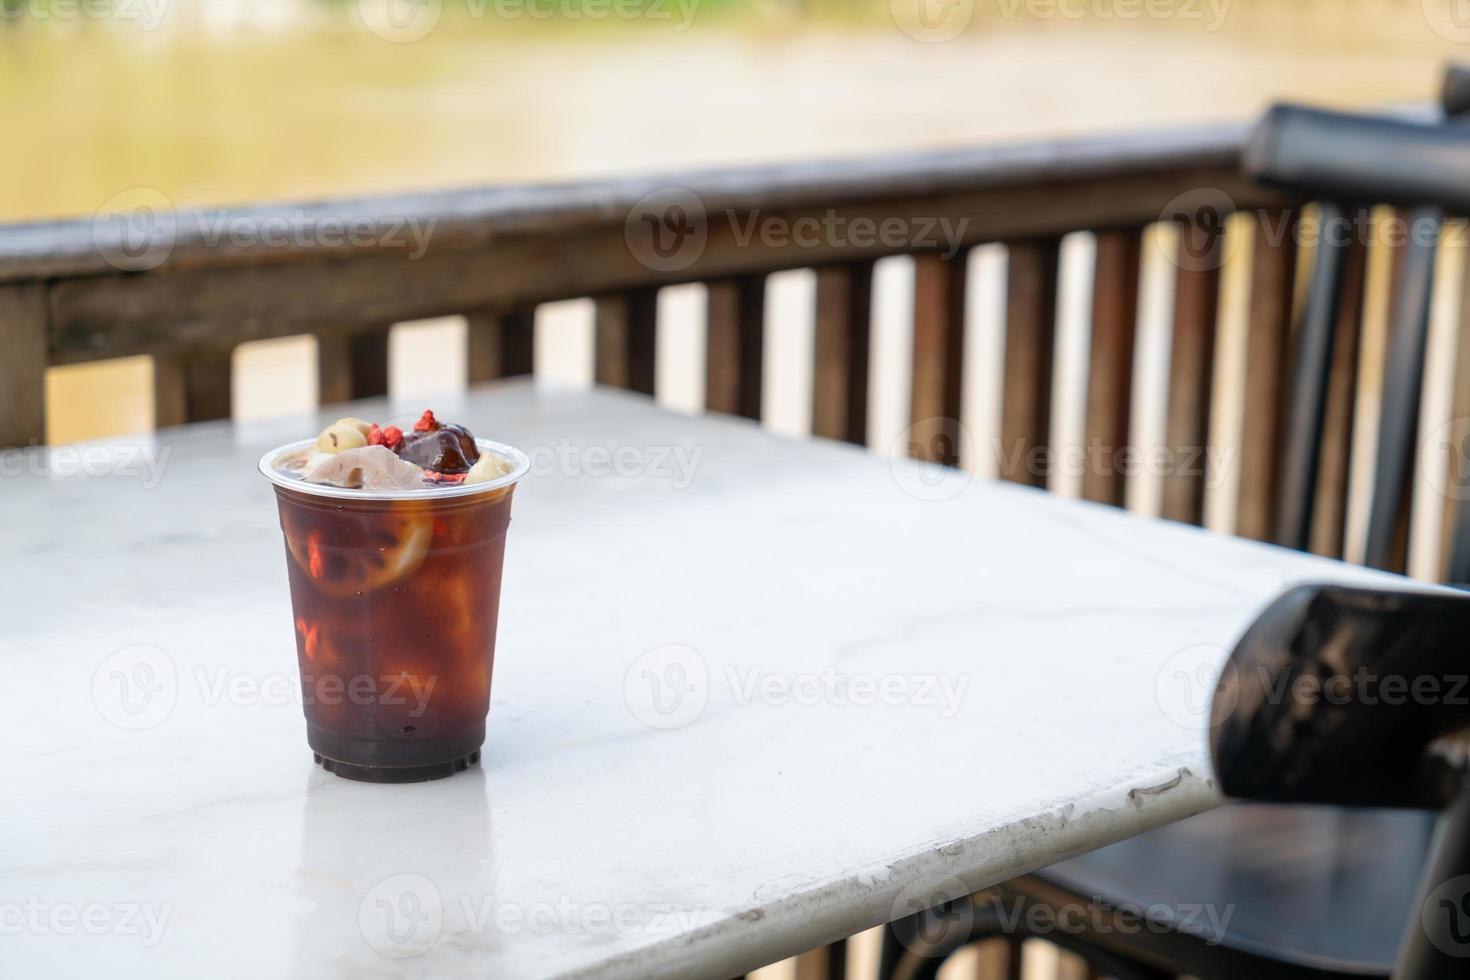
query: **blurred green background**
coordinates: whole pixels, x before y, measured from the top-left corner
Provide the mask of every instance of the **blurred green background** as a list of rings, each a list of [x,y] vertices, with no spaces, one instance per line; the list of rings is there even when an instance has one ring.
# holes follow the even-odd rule
[[[90,215],[115,193],[133,186],[157,187],[179,205],[306,197],[499,181],[541,181],[639,171],[949,145],[1247,115],[1276,95],[1353,104],[1424,98],[1432,92],[1441,62],[1462,48],[1427,10],[1436,0],[1215,0],[1150,0],[1164,16],[1147,16],[1144,0],[622,0],[450,0],[442,4],[384,0],[0,0],[0,106],[10,144],[0,159],[0,219]],[[963,27],[948,40],[918,40],[903,31],[927,13],[935,39]],[[1458,0],[1444,0],[1450,26]]]

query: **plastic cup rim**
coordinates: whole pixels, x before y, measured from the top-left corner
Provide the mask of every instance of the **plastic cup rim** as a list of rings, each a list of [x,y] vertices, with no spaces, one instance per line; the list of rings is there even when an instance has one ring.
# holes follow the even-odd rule
[[[481,453],[491,452],[515,464],[510,472],[493,480],[468,485],[461,483],[407,490],[360,489],[313,483],[277,471],[273,464],[280,457],[315,444],[317,438],[313,437],[281,445],[263,454],[258,465],[259,472],[276,486],[315,496],[352,500],[430,500],[471,496],[513,486],[530,470],[530,459],[524,452],[509,445],[482,438],[474,439]]]

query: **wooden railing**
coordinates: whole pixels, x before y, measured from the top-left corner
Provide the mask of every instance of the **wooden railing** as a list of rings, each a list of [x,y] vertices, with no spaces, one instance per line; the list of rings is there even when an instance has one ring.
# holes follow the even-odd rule
[[[1343,555],[1369,250],[1359,238],[1337,253],[1340,262],[1299,288],[1296,227],[1309,201],[1253,183],[1241,168],[1249,126],[1231,125],[1147,134],[544,187],[509,187],[202,212],[165,210],[125,216],[0,228],[0,447],[44,440],[44,374],[52,366],[142,354],[154,357],[154,413],[158,426],[226,417],[231,405],[231,351],[249,341],[308,333],[317,337],[319,398],[326,403],[387,393],[389,330],[395,323],[458,313],[467,321],[467,382],[532,373],[534,316],[538,304],[586,296],[594,301],[595,381],[644,393],[655,390],[659,288],[694,281],[707,285],[705,396],[707,410],[760,418],[767,276],[810,267],[816,274],[810,418],[813,435],[867,442],[875,261],[896,254],[914,258],[910,414],[914,454],[956,463],[963,397],[969,254],[977,245],[1001,244],[1006,253],[999,477],[1045,486],[1026,453],[1052,445],[1060,253],[1064,236],[1089,231],[1095,244],[1085,385],[1085,444],[1105,453],[1086,466],[1082,497],[1123,505],[1130,479],[1112,455],[1130,448],[1143,243],[1150,225],[1175,224],[1179,251],[1164,271],[1172,278],[1165,449],[1209,446],[1224,249],[1240,234],[1251,240],[1235,532],[1280,541],[1297,500],[1282,500],[1283,487],[1310,498],[1309,531],[1297,520],[1290,544]],[[1289,403],[1308,368],[1325,388],[1325,413],[1306,477],[1292,469],[1304,457],[1283,451]],[[1177,467],[1163,476],[1160,513],[1183,522],[1203,522],[1207,475],[1202,467]],[[1313,317],[1335,317],[1331,364],[1294,360],[1294,324],[1305,294]],[[1406,510],[1409,496],[1401,484],[1389,504]],[[1397,545],[1385,567],[1405,567]],[[1223,237],[1220,221],[1240,211]]]
[[[966,248],[991,241],[1011,243],[1007,431],[1032,439],[1044,432],[1058,240],[1073,230],[1104,231],[1098,278],[1098,312],[1120,342],[1129,331],[1140,228],[1159,219],[1170,201],[1197,188],[1216,188],[1242,208],[1274,206],[1283,200],[1241,178],[1238,165],[1243,126],[844,162],[745,169],[593,184],[479,190],[217,211],[130,216],[0,228],[0,394],[11,409],[0,422],[0,446],[36,442],[44,437],[43,371],[50,366],[146,353],[156,358],[156,417],[160,425],[227,416],[230,403],[230,350],[241,342],[305,333],[318,336],[320,397],[327,403],[386,391],[387,329],[396,322],[455,313],[468,317],[470,382],[531,371],[531,314],[538,303],[574,297],[596,298],[596,378],[603,383],[652,392],[657,288],[678,282],[708,282],[708,407],[754,418],[760,413],[763,278],[778,269],[819,269],[813,421],[816,434],[863,441],[871,264],[882,255],[918,253],[913,412],[957,419]],[[686,267],[674,269],[636,246],[641,206],[653,221],[669,221],[656,204],[671,188],[683,188],[704,208],[704,247]],[[752,221],[787,228],[896,226],[901,240],[821,233],[804,241],[745,237]],[[1109,342],[1097,382],[1112,378],[1112,398],[1125,394],[1126,355]],[[941,255],[921,233],[960,228],[959,254]],[[230,240],[227,228],[275,229],[279,242]],[[355,228],[357,243],[328,240],[322,229]],[[409,228],[428,231],[422,256],[407,246]],[[1205,304],[1212,289],[1205,274],[1190,302]],[[1117,488],[1096,487],[1096,494],[1116,499]]]

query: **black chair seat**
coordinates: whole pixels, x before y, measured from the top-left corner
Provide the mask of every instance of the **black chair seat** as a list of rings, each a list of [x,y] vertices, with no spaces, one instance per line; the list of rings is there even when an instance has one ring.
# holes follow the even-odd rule
[[[1032,877],[1072,894],[1077,902],[1102,901],[1127,908],[1163,907],[1185,916],[1191,908],[1209,902],[1226,928],[1218,935],[1207,913],[1180,927],[1197,941],[1199,963],[1190,971],[1206,977],[1222,975],[1210,967],[1220,949],[1327,974],[1387,976],[1393,965],[1430,844],[1435,814],[1421,811],[1250,805],[1229,805],[1039,871]]]

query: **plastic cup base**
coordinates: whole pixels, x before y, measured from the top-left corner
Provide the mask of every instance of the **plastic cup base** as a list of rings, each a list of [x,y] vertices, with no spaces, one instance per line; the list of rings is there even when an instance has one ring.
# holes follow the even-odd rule
[[[383,783],[406,783],[427,781],[446,778],[480,763],[481,752],[477,749],[466,756],[446,762],[423,766],[401,767],[370,766],[345,763],[325,757],[318,753],[313,753],[314,761],[326,771],[343,778],[360,781]]]

